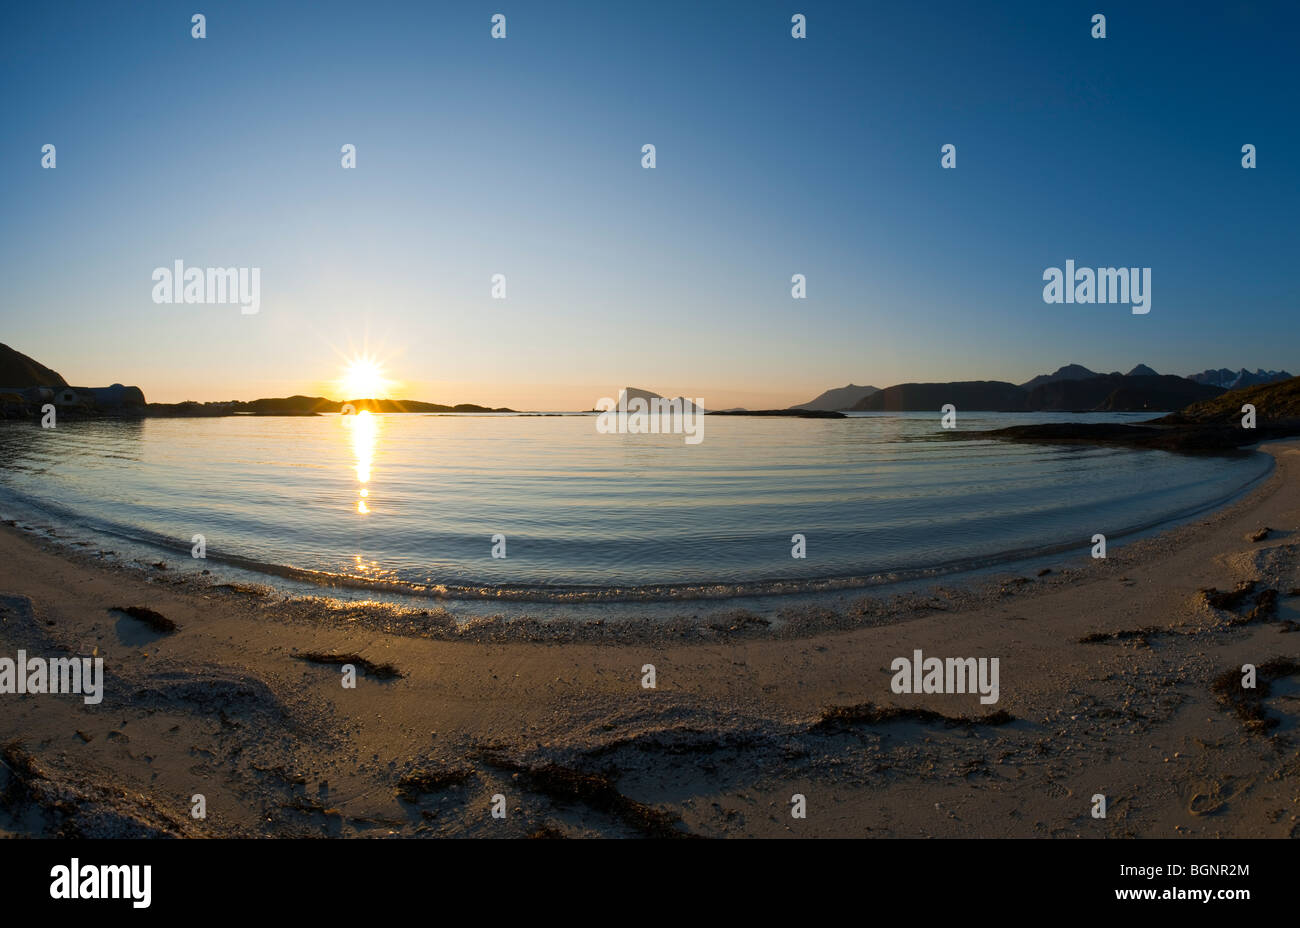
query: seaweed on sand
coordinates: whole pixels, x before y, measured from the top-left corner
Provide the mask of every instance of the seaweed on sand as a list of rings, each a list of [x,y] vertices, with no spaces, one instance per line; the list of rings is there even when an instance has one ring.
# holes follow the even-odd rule
[[[13,816],[20,817],[35,807],[46,815],[52,816],[55,823],[48,833],[55,837],[68,838],[80,838],[80,831],[72,817],[77,811],[76,804],[50,790],[49,777],[19,740],[14,740],[0,748],[0,758],[6,779],[4,788],[0,793],[0,807]]]
[[[1278,590],[1273,588],[1257,589],[1257,581],[1242,581],[1232,592],[1223,592],[1213,588],[1206,588],[1199,591],[1207,604],[1216,609],[1234,613],[1235,617],[1228,623],[1234,626],[1269,620],[1276,615],[1279,595]],[[1249,612],[1243,611],[1250,605]]]
[[[473,776],[473,771],[463,769],[430,770],[424,767],[404,774],[398,781],[395,792],[398,797],[412,803],[417,802],[422,795],[440,792],[465,783]]]
[[[1255,605],[1248,614],[1232,624],[1246,624],[1271,618],[1277,613],[1278,590],[1270,588],[1262,591],[1257,596]]]
[[[1277,726],[1280,720],[1267,714],[1264,707],[1264,701],[1270,694],[1272,681],[1300,673],[1300,664],[1288,658],[1275,658],[1256,666],[1256,685],[1252,690],[1242,686],[1241,670],[1231,669],[1215,677],[1210,688],[1222,704],[1233,710],[1249,731],[1263,733]]]
[[[4,789],[0,794],[0,804],[8,808],[30,801],[32,797],[32,785],[37,781],[45,779],[45,775],[28,752],[24,750],[20,741],[11,741],[0,748],[0,760],[6,769],[7,777]]]
[[[481,758],[490,766],[518,774],[528,788],[558,802],[580,802],[596,810],[609,815],[644,836],[658,838],[685,838],[694,836],[677,828],[680,820],[676,815],[636,801],[619,792],[610,777],[604,774],[586,772],[554,763],[532,766],[514,761],[501,755],[486,753]]]
[[[137,606],[111,606],[111,611],[120,612],[142,622],[155,631],[162,633],[168,633],[176,631],[178,627],[176,623],[154,610],[147,607]]]
[[[544,824],[528,835],[528,839],[566,839],[567,835],[563,831],[552,825],[548,824]]]
[[[313,663],[332,665],[340,665],[351,664],[361,669],[368,675],[380,679],[388,679],[399,678],[403,676],[396,666],[390,663],[377,664],[354,653],[344,653],[340,654],[321,652],[304,652],[294,655],[297,659]]]
[[[1242,608],[1247,598],[1253,593],[1256,586],[1256,581],[1243,581],[1238,584],[1236,589],[1230,592],[1220,591],[1216,588],[1204,588],[1199,591],[1208,605],[1218,609],[1235,612]]]
[[[1078,639],[1078,643],[1096,643],[1114,640],[1136,640],[1140,646],[1149,646],[1149,639],[1162,634],[1166,634],[1167,630],[1152,626],[1142,628],[1122,630],[1113,632],[1098,632],[1089,634]]]
[[[832,706],[823,709],[817,722],[811,726],[810,731],[837,730],[860,724],[882,724],[912,721],[926,723],[939,722],[948,727],[999,726],[1015,721],[1015,717],[1006,711],[1000,709],[983,716],[948,716],[932,710],[920,708],[902,708],[894,706],[879,706],[868,702],[852,706]]]

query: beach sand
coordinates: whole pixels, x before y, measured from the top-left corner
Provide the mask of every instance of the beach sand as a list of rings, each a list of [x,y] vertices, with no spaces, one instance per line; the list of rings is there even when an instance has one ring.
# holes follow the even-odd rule
[[[1159,536],[1112,549],[1107,559],[1065,558],[1045,577],[1015,575],[886,600],[865,596],[845,610],[797,609],[772,628],[738,606],[721,620],[650,625],[509,623],[488,618],[459,628],[440,614],[294,599],[264,590],[223,587],[166,569],[117,565],[90,548],[69,548],[14,526],[0,526],[0,654],[103,656],[106,679],[103,703],[87,706],[78,695],[0,695],[0,832],[20,835],[664,836],[1300,836],[1300,595],[1300,441],[1264,445],[1277,470],[1244,499]],[[1001,699],[983,706],[976,695],[894,694],[890,663],[917,650],[937,657],[998,657]],[[165,634],[113,607],[154,609],[179,627]],[[355,689],[344,688],[339,665],[303,656],[364,660]],[[1251,591],[1215,607],[1201,590],[1231,591],[1253,581]],[[1240,689],[1240,667],[1260,665],[1259,689]],[[807,818],[791,817],[792,795],[805,796]],[[645,664],[655,665],[656,689],[641,687]],[[1091,815],[1097,793],[1106,796],[1105,818]],[[196,794],[204,796],[206,818],[191,816]],[[505,818],[491,815],[496,794],[504,796]],[[889,707],[937,714],[890,715]]]

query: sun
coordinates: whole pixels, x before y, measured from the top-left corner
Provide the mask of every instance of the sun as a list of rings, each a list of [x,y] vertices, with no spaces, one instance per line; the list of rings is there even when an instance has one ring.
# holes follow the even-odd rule
[[[385,398],[390,381],[385,377],[382,364],[366,355],[352,359],[347,365],[339,382],[344,394],[344,400]]]

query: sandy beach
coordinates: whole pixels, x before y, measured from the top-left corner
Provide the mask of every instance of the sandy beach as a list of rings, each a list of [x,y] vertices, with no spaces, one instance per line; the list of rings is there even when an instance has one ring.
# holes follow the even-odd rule
[[[224,587],[166,567],[118,565],[89,547],[59,544],[16,525],[0,526],[0,655],[95,656],[104,658],[104,700],[91,706],[75,695],[3,695],[0,831],[20,835],[633,836],[1300,836],[1300,676],[1300,556],[1300,441],[1262,445],[1278,466],[1245,498],[1188,524],[1089,561],[1084,551],[1041,576],[1010,574],[965,587],[952,583],[894,599],[866,595],[844,610],[798,608],[773,627],[738,605],[702,622],[545,624],[491,618],[458,626],[442,613],[288,598],[265,589]],[[919,649],[927,656],[999,658],[1000,699],[985,705],[973,694],[895,694],[890,663]],[[177,626],[167,633],[116,609],[151,609]],[[1239,688],[1243,663],[1259,667],[1256,691]],[[340,684],[347,662],[359,668],[355,689]],[[795,793],[806,798],[806,819],[790,815]],[[646,664],[655,665],[656,688],[641,686]],[[1106,796],[1105,818],[1091,815],[1097,793]],[[505,818],[491,815],[496,795],[504,796]],[[206,817],[190,814],[201,794]]]

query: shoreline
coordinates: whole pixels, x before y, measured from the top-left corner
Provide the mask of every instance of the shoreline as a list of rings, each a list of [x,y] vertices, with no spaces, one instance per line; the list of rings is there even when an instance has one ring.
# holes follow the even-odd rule
[[[583,836],[624,835],[1092,836],[1213,834],[1300,836],[1297,676],[1281,671],[1252,704],[1273,727],[1253,726],[1215,681],[1247,662],[1277,668],[1300,658],[1300,560],[1300,441],[1262,446],[1278,464],[1247,496],[1187,524],[1116,549],[1107,559],[1033,578],[1002,577],[976,589],[935,589],[886,598],[861,597],[839,613],[809,605],[768,626],[744,608],[721,611],[719,623],[554,623],[483,616],[464,625],[375,605],[283,600],[252,589],[218,589],[160,570],[148,576],[59,552],[11,527],[0,527],[0,654],[102,656],[106,678],[103,704],[90,707],[74,696],[12,696],[1,729],[0,834]],[[974,694],[894,694],[889,662],[920,649],[927,655],[1001,657],[1001,697],[984,706]],[[176,632],[157,632],[113,607],[147,607],[176,623]],[[809,818],[794,821],[787,810],[794,792],[808,796]],[[360,667],[356,689],[340,687],[340,661]],[[487,811],[495,794],[507,797],[507,819],[493,819]],[[1108,818],[1089,816],[1093,794],[1108,795]],[[206,795],[208,818],[190,818],[190,796]],[[656,665],[657,688],[641,687],[646,663]],[[1238,597],[1206,596],[1255,583]]]
[[[259,587],[263,596],[311,603],[313,609],[351,609],[358,603],[383,603],[400,615],[500,615],[511,621],[533,619],[545,625],[590,622],[578,614],[615,609],[637,616],[617,625],[632,628],[643,616],[651,625],[673,619],[676,613],[733,610],[758,614],[780,626],[780,614],[801,609],[819,612],[850,607],[850,600],[893,598],[935,590],[951,595],[1000,586],[1006,575],[1048,567],[1050,572],[1064,571],[1069,577],[1088,576],[1093,565],[1086,554],[1092,543],[1077,540],[971,558],[957,562],[892,569],[883,573],[776,578],[738,582],[699,580],[624,586],[585,586],[558,584],[432,584],[392,579],[378,580],[215,553],[200,561],[189,556],[189,548],[146,537],[133,537],[121,528],[79,525],[19,502],[19,512],[4,512],[0,522],[53,552],[89,567],[134,572],[142,578],[156,577],[158,570],[172,571],[167,578],[207,595],[221,595],[222,589]],[[1272,459],[1268,469],[1229,494],[1143,524],[1106,531],[1107,543],[1116,552],[1176,531],[1202,516],[1232,509],[1263,488],[1277,473]],[[1228,453],[1268,456],[1259,446]],[[123,556],[111,546],[130,549]]]

